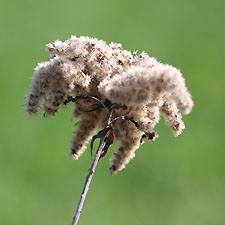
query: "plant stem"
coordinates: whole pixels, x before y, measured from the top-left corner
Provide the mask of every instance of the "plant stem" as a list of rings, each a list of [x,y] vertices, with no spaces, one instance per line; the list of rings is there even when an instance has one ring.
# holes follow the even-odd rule
[[[82,211],[83,206],[88,190],[93,176],[95,171],[95,169],[98,163],[102,153],[103,148],[104,150],[105,143],[104,141],[105,137],[101,137],[100,140],[100,141],[95,157],[92,163],[84,185],[81,195],[77,208],[76,212],[71,225],[77,225],[80,215]]]
[[[106,137],[109,130],[111,126],[112,116],[113,109],[119,106],[114,104],[115,105],[110,105],[110,108],[108,112],[105,124],[105,127],[96,135],[92,138],[92,142],[91,146],[93,146],[94,141],[96,138],[100,138],[99,146],[98,147],[94,160],[93,160],[87,176],[86,179],[81,195],[77,208],[76,212],[71,225],[77,225],[80,215],[82,211],[83,205],[86,198],[87,193],[89,189],[90,184],[95,171],[97,165],[99,161],[99,159],[105,155],[108,149],[113,142],[113,140],[110,136]],[[102,103],[102,104],[105,108],[104,103]]]

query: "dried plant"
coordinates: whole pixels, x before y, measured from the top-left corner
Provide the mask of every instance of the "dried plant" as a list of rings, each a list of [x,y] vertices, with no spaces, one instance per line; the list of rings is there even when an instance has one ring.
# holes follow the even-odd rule
[[[123,169],[128,162],[135,156],[135,151],[147,140],[153,141],[158,137],[158,133],[154,131],[154,127],[159,122],[161,114],[165,119],[165,121],[172,129],[174,136],[179,135],[185,127],[183,122],[181,113],[186,114],[190,113],[193,106],[192,98],[185,85],[185,81],[180,71],[172,66],[163,64],[159,62],[154,58],[149,56],[143,51],[139,56],[136,52],[132,53],[123,49],[121,44],[113,43],[107,45],[104,41],[93,38],[73,36],[64,42],[58,40],[47,44],[46,49],[50,56],[50,60],[39,64],[35,69],[35,73],[33,77],[30,92],[27,94],[25,102],[25,110],[29,116],[36,116],[40,103],[43,99],[44,116],[51,116],[56,113],[60,105],[64,107],[70,102],[74,103],[73,117],[81,119],[73,134],[70,146],[70,154],[74,159],[78,159],[85,150],[88,142],[93,137],[91,147],[95,138],[100,138],[100,144],[84,187],[84,193],[86,193],[99,158],[105,155],[110,145],[115,141],[119,143],[118,147],[114,152],[110,160],[110,171],[112,175]],[[81,199],[73,224],[77,223],[84,200],[81,195]],[[97,135],[93,136],[97,128],[102,129]]]

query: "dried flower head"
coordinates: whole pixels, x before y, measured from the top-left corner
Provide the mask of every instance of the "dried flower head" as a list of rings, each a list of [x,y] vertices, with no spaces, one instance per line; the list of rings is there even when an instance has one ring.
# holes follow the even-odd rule
[[[91,98],[81,98],[74,103],[73,117],[81,119],[73,134],[70,147],[71,156],[76,160],[84,152],[86,145],[97,129],[103,127],[107,116],[107,110],[98,102],[124,104],[127,108],[118,108],[114,109],[112,116],[114,120],[112,127],[115,139],[119,143],[119,147],[115,151],[110,161],[110,170],[112,175],[123,169],[128,162],[135,156],[135,152],[144,141],[149,140],[154,140],[158,135],[153,129],[160,119],[160,115],[163,115],[167,124],[172,127],[173,134],[176,136],[180,134],[185,127],[180,113],[189,114],[193,106],[192,98],[185,85],[185,81],[180,71],[172,66],[163,64],[159,62],[154,58],[149,56],[144,52],[139,55],[130,52],[123,49],[121,44],[113,43],[107,45],[104,41],[94,38],[73,36],[64,42],[57,40],[46,45],[46,49],[50,55],[50,59],[48,62],[40,63],[35,69],[30,90],[26,97],[25,104],[25,110],[29,116],[36,116],[40,103],[43,100],[42,106],[45,116],[51,116],[55,114],[60,106],[65,106],[70,94],[77,96],[93,96],[97,99]]]

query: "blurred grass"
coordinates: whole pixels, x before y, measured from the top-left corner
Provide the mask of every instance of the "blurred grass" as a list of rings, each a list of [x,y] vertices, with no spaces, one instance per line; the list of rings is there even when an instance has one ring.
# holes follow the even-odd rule
[[[48,59],[44,50],[45,44],[56,39],[66,40],[71,34],[92,36],[109,42],[122,42],[125,49],[145,51],[165,63],[169,63],[181,69],[186,79],[187,85],[193,96],[195,103],[195,108],[189,116],[185,117],[186,129],[180,137],[176,138],[172,136],[169,128],[165,126],[162,120],[156,129],[160,132],[160,138],[153,144],[147,143],[142,146],[125,170],[113,177],[109,176],[108,165],[108,155],[99,165],[90,188],[79,225],[86,224],[173,225],[225,225],[225,163],[225,143],[224,136],[225,118],[224,114],[225,106],[225,61],[225,23],[224,16],[225,2],[221,0],[210,1],[197,0],[143,1],[118,1],[97,0],[75,1],[43,1],[22,0],[20,1],[1,1],[0,14],[1,36],[0,47],[1,71],[0,82],[1,86],[0,91],[1,108],[0,113],[0,224],[9,225],[70,224],[90,163],[90,155],[88,151],[76,162],[69,158],[67,152],[71,135],[75,122],[71,120],[71,108],[60,112],[53,118],[43,118],[41,113],[35,118],[27,118],[23,109],[24,95],[28,92],[33,70],[37,63]]]

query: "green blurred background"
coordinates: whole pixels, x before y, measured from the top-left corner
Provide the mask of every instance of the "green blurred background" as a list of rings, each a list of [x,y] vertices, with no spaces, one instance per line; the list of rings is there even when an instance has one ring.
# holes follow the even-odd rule
[[[162,119],[156,130],[160,132],[160,138],[154,143],[145,143],[137,152],[136,156],[122,172],[112,178],[109,174],[109,164],[108,159],[112,151],[99,164],[86,200],[79,224],[116,225],[225,225],[225,219],[225,72],[225,0],[175,0],[165,1],[141,0],[137,1],[121,0],[110,1],[106,0],[60,1],[33,0],[9,1],[1,1],[0,10],[1,39],[0,44],[0,86],[0,151],[0,224],[5,225],[53,225],[71,224],[72,219],[91,160],[89,150],[77,161],[73,161],[68,155],[68,148],[75,122],[71,118],[71,106],[66,110],[61,110],[54,118],[43,118],[41,111],[36,118],[27,118],[23,108],[24,95],[28,92],[34,67],[37,63],[49,59],[45,50],[45,44],[55,39],[66,40],[72,35],[86,35],[103,39],[108,42],[122,42],[124,49],[144,51],[165,63],[171,64],[181,69],[195,101],[195,106],[191,114],[184,117],[186,128],[181,136],[174,138]]]

